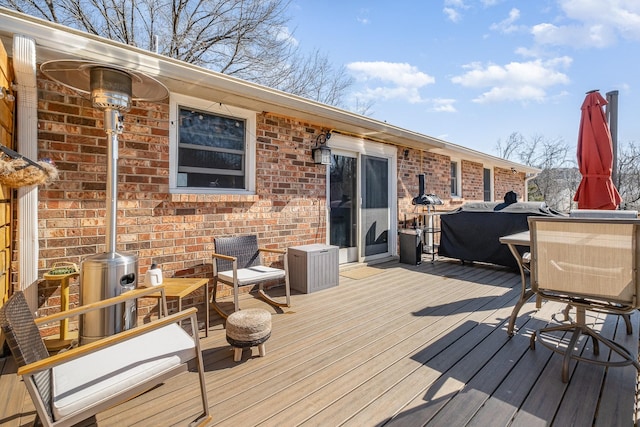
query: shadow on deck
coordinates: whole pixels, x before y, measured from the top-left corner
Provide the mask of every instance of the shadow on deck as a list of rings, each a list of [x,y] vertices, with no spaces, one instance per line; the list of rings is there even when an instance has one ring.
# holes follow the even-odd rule
[[[258,357],[257,350],[245,351],[241,363],[233,363],[231,347],[226,343],[222,320],[213,313],[209,338],[202,338],[209,399],[214,425],[231,426],[347,425],[352,426],[507,426],[568,425],[625,426],[634,425],[637,375],[634,367],[615,368],[572,362],[570,382],[561,383],[561,357],[542,346],[529,350],[530,332],[547,325],[562,306],[547,302],[536,312],[533,301],[524,306],[517,323],[518,333],[509,339],[505,325],[519,294],[520,276],[512,271],[485,265],[464,265],[444,258],[436,262],[412,266],[391,262],[370,267],[381,271],[359,279],[341,277],[339,286],[310,294],[292,294],[292,307],[279,313],[252,295],[242,298],[241,307],[262,307],[273,312],[273,327],[265,358]],[[188,372],[118,407],[100,414],[86,425],[113,426],[144,425],[183,425],[198,412],[196,373]],[[0,359],[3,374],[0,378],[0,426],[23,426],[34,419],[33,407],[22,383],[16,376],[12,361]],[[637,352],[640,315],[632,315],[634,333],[626,336],[624,323],[618,317],[592,313],[590,320],[601,333]],[[591,351],[582,340],[581,351]]]

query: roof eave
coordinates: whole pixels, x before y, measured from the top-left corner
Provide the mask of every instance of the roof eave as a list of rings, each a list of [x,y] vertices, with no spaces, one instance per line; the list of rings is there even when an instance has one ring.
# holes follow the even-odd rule
[[[426,150],[446,147],[446,142],[334,107],[236,78],[167,57],[132,46],[127,46],[120,43],[0,7],[0,37],[10,42],[5,44],[9,50],[13,33],[34,38],[37,49],[37,59],[39,63],[56,59],[80,59],[104,62],[140,71],[154,77],[163,83],[174,93],[191,94],[259,112],[267,112],[306,120],[311,124],[341,131],[393,144]]]

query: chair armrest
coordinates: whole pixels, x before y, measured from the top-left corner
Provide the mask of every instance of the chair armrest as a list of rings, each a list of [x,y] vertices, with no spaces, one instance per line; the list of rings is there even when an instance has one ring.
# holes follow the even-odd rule
[[[197,334],[197,323],[196,314],[197,310],[195,306],[177,313],[173,314],[150,322],[141,326],[133,328],[88,344],[73,348],[30,364],[18,368],[17,375],[30,375],[40,371],[45,370],[96,351],[124,341],[129,340],[153,330],[188,319],[191,321],[192,329],[196,335],[193,340],[198,339]]]
[[[130,300],[140,298],[153,293],[160,292],[163,305],[166,308],[166,299],[164,285],[153,286],[155,287],[134,289],[117,296],[64,311],[50,315],[41,317],[34,319],[37,325],[41,325],[84,314],[88,312],[118,304]]]
[[[283,255],[287,253],[286,249],[282,250],[283,249],[273,249],[262,247],[261,247],[257,249],[263,252],[267,252],[281,254]]]
[[[216,253],[212,253],[212,257],[224,260],[233,262],[237,260],[237,258],[232,256],[225,255]]]

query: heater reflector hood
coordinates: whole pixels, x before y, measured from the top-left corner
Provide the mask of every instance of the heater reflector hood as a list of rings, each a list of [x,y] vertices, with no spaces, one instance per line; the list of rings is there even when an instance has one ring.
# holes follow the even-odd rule
[[[166,98],[170,94],[166,86],[154,78],[137,71],[109,64],[90,61],[78,60],[55,60],[43,63],[40,68],[43,73],[50,78],[66,86],[83,93],[90,94],[94,88],[92,84],[92,76],[95,82],[95,76],[91,75],[94,70],[108,70],[111,74],[116,73],[125,74],[129,76],[131,83],[131,89],[129,93],[130,98],[134,100],[149,101],[158,101]]]

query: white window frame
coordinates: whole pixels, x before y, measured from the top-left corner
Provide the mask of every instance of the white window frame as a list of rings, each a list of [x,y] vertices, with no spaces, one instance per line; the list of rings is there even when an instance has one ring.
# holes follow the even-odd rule
[[[256,192],[256,112],[235,107],[213,101],[180,94],[172,93],[170,97],[169,158],[169,193],[174,194],[229,194],[252,195]],[[177,185],[178,177],[178,139],[179,111],[181,107],[191,108],[216,115],[238,118],[245,122],[245,188],[241,189],[224,188],[182,187]]]
[[[461,187],[462,189],[461,166],[461,162],[459,159],[451,158],[450,160],[450,164],[454,164],[454,162],[456,166],[455,170],[456,178],[455,188],[456,193],[451,193],[451,197],[454,198],[461,198],[462,196],[461,192],[462,194]],[[450,169],[451,171],[451,166]]]

